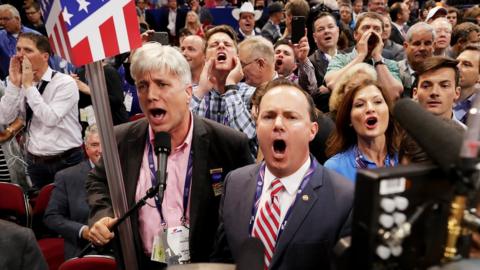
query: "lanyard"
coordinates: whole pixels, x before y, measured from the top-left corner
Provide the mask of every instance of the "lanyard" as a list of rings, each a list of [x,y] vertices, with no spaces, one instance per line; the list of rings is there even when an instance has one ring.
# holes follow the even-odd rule
[[[192,151],[190,151],[188,162],[187,171],[185,181],[183,196],[183,211],[181,219],[182,226],[186,226],[186,213],[188,206],[189,195],[191,186],[192,174],[193,164],[192,155]],[[158,179],[156,179],[156,172],[154,163],[152,145],[151,145],[149,136],[147,136],[148,152],[148,159],[150,171],[152,186],[156,186]],[[159,198],[157,193],[154,198],[157,209],[160,215],[161,221],[161,225],[164,227],[168,226],[164,218],[162,210],[162,203]]]
[[[289,208],[280,227],[277,238],[277,242],[285,227],[292,210],[306,185],[309,181],[313,173],[318,166],[316,160],[311,157],[311,164],[304,176],[301,183],[296,196],[293,202]],[[255,217],[257,213],[260,201],[260,199],[263,189],[265,170],[265,162],[262,162],[257,179],[256,191],[254,201],[252,208],[252,212],[250,221],[249,226],[249,234],[252,235],[253,226],[255,221]]]
[[[355,160],[355,162],[356,168],[360,168],[363,169],[368,168],[368,164],[367,163],[364,159],[364,157],[357,146],[354,146]],[[385,167],[393,167],[395,162],[387,153],[384,163]]]

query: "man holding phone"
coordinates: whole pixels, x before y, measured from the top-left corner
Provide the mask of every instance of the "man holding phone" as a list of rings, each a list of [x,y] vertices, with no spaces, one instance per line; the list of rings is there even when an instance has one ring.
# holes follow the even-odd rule
[[[379,83],[389,89],[389,95],[392,100],[399,98],[403,90],[400,78],[398,64],[394,61],[382,58],[383,42],[381,38],[384,26],[381,15],[373,12],[366,12],[359,15],[354,34],[356,45],[350,53],[342,54],[337,54],[330,62],[325,77],[325,81],[329,89],[334,89],[336,83],[347,70],[357,63],[365,62],[374,66],[377,73]]]
[[[293,44],[298,44],[299,40],[305,35],[305,22],[308,18],[308,15],[310,11],[310,8],[308,4],[305,0],[290,0],[285,6],[285,20],[286,28],[282,37],[282,39],[291,39]],[[293,25],[296,25],[294,30]]]

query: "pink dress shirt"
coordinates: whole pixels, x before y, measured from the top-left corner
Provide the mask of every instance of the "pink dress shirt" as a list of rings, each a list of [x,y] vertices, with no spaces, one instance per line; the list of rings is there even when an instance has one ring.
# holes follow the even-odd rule
[[[185,181],[193,134],[193,118],[192,115],[189,130],[183,143],[173,149],[168,158],[167,169],[167,179],[166,188],[162,205],[162,212],[168,227],[175,227],[181,225],[181,218],[183,214],[183,197]],[[162,230],[161,220],[160,215],[153,198],[147,200],[147,204],[139,209],[139,229],[145,254],[149,255],[151,254],[154,237],[158,235]],[[146,145],[144,152],[135,197],[136,202],[143,197],[148,189],[152,186],[148,161],[148,145]],[[190,203],[188,203],[186,214],[186,223],[189,224],[189,213]],[[153,131],[149,125],[150,142],[153,146]],[[154,154],[154,161],[156,167],[157,165],[157,159]]]

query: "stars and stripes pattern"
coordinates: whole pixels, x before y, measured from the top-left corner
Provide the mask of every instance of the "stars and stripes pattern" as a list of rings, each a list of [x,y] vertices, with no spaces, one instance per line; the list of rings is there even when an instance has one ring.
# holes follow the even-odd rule
[[[271,260],[273,256],[280,226],[281,219],[280,204],[278,196],[280,191],[284,190],[284,187],[280,180],[281,179],[275,179],[271,185],[270,200],[267,200],[264,205],[260,210],[253,228],[252,232],[252,236],[260,239],[265,247],[264,254],[265,269],[267,269],[270,265]]]
[[[45,19],[45,25],[50,43],[54,52],[76,65],[79,66],[135,49],[141,45],[141,41],[134,0],[40,0],[40,6]]]

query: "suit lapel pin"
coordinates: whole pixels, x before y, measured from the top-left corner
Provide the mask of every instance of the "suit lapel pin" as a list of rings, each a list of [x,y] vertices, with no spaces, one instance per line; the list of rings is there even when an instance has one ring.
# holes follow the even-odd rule
[[[303,201],[308,201],[309,200],[309,196],[307,195],[303,195],[302,198]]]

